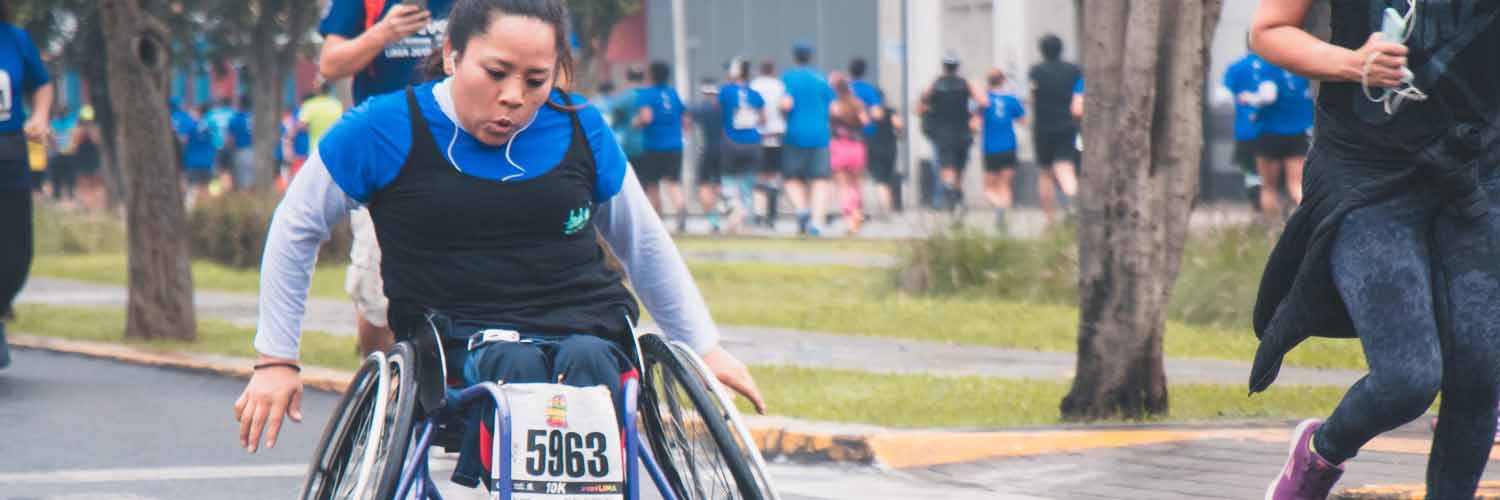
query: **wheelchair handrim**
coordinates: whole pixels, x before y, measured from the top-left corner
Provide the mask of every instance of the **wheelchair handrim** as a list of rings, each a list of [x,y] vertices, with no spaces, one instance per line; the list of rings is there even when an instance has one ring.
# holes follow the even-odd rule
[[[741,414],[733,403],[733,398],[714,376],[703,360],[686,344],[679,341],[669,341],[669,345],[680,359],[688,359],[689,368],[694,371],[704,385],[709,388],[718,403],[720,413],[738,440],[740,452],[750,457],[751,473],[756,476],[757,483],[768,500],[779,500],[779,496],[772,485],[765,461]]]

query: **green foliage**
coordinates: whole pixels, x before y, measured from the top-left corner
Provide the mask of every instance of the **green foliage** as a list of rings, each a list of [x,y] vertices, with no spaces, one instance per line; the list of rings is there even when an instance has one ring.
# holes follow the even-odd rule
[[[191,253],[195,259],[202,259],[235,268],[254,268],[259,266],[270,222],[280,198],[263,194],[235,192],[200,200],[189,214],[189,235],[191,243]],[[347,223],[340,223],[333,231],[329,239],[320,250],[319,262],[347,262],[352,236]]]
[[[909,241],[901,255],[901,264],[893,277],[899,289],[909,293],[928,295],[977,295],[1029,302],[1077,305],[1078,256],[1076,233],[1071,227],[1054,228],[1039,239],[1019,239],[999,238],[963,229],[942,231],[929,238]],[[1274,241],[1262,227],[1246,226],[1220,229],[1190,235],[1168,311],[1169,317],[1193,324],[1236,329],[1248,327],[1259,279]]]
[[[120,253],[125,251],[126,241],[126,231],[123,223],[117,217],[107,214],[68,214],[46,203],[36,203],[34,210],[34,224],[35,250],[38,255],[72,255],[102,253]]]

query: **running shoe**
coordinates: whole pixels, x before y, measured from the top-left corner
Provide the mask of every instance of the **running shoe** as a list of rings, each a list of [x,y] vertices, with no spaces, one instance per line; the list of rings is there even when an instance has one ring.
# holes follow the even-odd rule
[[[1266,492],[1265,500],[1325,500],[1343,472],[1343,466],[1332,464],[1312,450],[1311,443],[1313,437],[1322,424],[1322,420],[1310,419],[1303,422],[1293,431],[1288,459],[1279,477],[1271,483]]]

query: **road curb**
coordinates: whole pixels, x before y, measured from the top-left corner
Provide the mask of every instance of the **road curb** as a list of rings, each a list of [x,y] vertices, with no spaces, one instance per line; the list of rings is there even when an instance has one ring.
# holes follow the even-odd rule
[[[1382,485],[1347,489],[1336,492],[1330,500],[1421,500],[1425,498],[1425,485]],[[1479,500],[1500,500],[1500,482],[1492,481],[1481,482],[1475,498]]]

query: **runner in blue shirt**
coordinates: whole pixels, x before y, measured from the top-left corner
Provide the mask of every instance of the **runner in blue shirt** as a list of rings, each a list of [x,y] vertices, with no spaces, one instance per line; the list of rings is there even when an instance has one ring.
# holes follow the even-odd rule
[[[690,125],[690,120],[685,113],[685,106],[678,93],[671,85],[672,68],[663,61],[652,62],[649,68],[651,85],[637,90],[635,103],[637,109],[635,120],[637,128],[642,129],[642,151],[640,163],[635,165],[647,194],[658,213],[663,213],[661,195],[663,190],[677,213],[677,233],[684,232],[686,221],[686,208],[680,182],[683,160],[683,136],[685,128]]]
[[[240,108],[231,115],[227,127],[226,135],[228,139],[226,144],[231,160],[231,168],[235,190],[247,190],[253,187],[255,176],[254,168],[251,102],[249,96],[244,96],[240,103]]]
[[[1252,193],[1252,201],[1258,209],[1263,209],[1260,190],[1261,183],[1256,164],[1256,141],[1261,134],[1260,125],[1256,120],[1257,108],[1251,104],[1256,98],[1260,80],[1260,74],[1267,65],[1259,56],[1253,53],[1248,54],[1227,68],[1224,76],[1223,85],[1229,91],[1235,102],[1234,136],[1235,144],[1232,160],[1245,173],[1247,186]]]
[[[814,47],[800,41],[794,47],[794,57],[797,67],[786,71],[781,78],[787,92],[780,107],[786,112],[787,131],[784,138],[783,157],[785,188],[797,211],[799,234],[819,235],[821,231],[818,224],[824,221],[827,200],[831,187],[829,180],[831,173],[828,147],[831,137],[829,108],[835,97],[834,92],[824,76],[811,66]]]
[[[1005,213],[1013,204],[1011,185],[1017,164],[1017,145],[1013,124],[1024,123],[1025,110],[1019,98],[1005,86],[1007,78],[999,68],[992,70],[988,76],[989,87],[984,100],[979,103],[983,126],[984,168],[984,189],[986,197],[996,209],[996,225],[1003,233],[1005,229]]]
[[[854,93],[863,103],[867,109],[873,109],[883,104],[881,92],[877,86],[865,80],[865,75],[867,71],[867,63],[865,59],[856,57],[850,61],[849,68],[851,83],[851,87]],[[864,127],[863,132],[867,138],[873,136],[877,127],[872,123]]]
[[[1280,190],[1282,179],[1293,206],[1300,205],[1302,198],[1302,173],[1309,145],[1308,136],[1313,124],[1315,108],[1308,79],[1267,63],[1259,76],[1254,104],[1258,109],[1256,115],[1260,133],[1256,143],[1257,169],[1262,180],[1261,199],[1262,209],[1268,217],[1280,218]]]
[[[48,138],[54,89],[36,46],[25,31],[12,24],[6,4],[0,1],[0,57],[0,116],[0,368],[6,368],[10,362],[3,321],[13,316],[12,303],[24,284],[33,257],[32,197],[32,182],[29,159],[28,140],[42,142]],[[31,114],[27,113],[27,98],[31,103]]]
[[[721,163],[725,187],[732,189],[737,196],[729,227],[731,233],[737,232],[743,227],[746,216],[752,212],[755,182],[763,161],[761,142],[763,138],[758,128],[765,122],[765,102],[761,94],[748,85],[752,63],[747,59],[737,58],[730,65],[727,82],[719,89],[718,98],[722,113],[722,129],[726,140],[721,149],[723,156]]]

